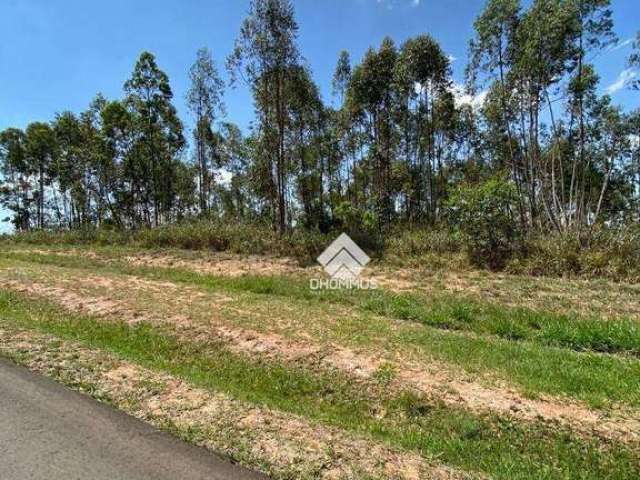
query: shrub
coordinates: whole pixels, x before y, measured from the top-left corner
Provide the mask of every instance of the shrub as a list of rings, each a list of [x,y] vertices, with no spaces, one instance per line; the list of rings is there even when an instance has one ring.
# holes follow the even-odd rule
[[[447,204],[449,217],[462,234],[463,241],[471,262],[477,265],[497,269],[503,268],[520,245],[520,233],[516,225],[514,210],[516,195],[514,187],[510,182],[501,177],[495,177],[477,185],[465,185],[459,188],[452,196]]]
[[[532,236],[527,241],[526,248],[512,259],[507,266],[508,272],[535,275],[564,276],[596,278],[600,277],[615,280],[640,281],[640,227],[611,228],[597,226],[592,229],[580,232],[576,231]]]
[[[322,234],[318,232],[294,229],[286,235],[280,236],[271,228],[264,224],[226,223],[216,221],[194,220],[171,225],[127,231],[102,228],[92,228],[72,230],[36,230],[2,237],[2,241],[16,243],[59,245],[87,244],[96,245],[127,245],[145,248],[174,248],[196,250],[226,251],[243,254],[273,255],[297,258],[303,263],[308,263],[316,258],[337,234]]]

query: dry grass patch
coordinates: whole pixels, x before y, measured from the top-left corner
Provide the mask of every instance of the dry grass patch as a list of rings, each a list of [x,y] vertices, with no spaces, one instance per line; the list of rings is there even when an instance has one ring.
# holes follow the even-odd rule
[[[419,362],[403,349],[353,349],[332,341],[322,341],[308,334],[294,339],[287,337],[264,325],[267,331],[259,331],[229,322],[223,314],[212,312],[210,308],[219,298],[189,287],[128,277],[105,277],[92,275],[81,279],[60,279],[57,286],[46,285],[36,281],[7,280],[0,282],[2,287],[46,298],[73,312],[86,313],[133,325],[142,322],[170,329],[183,339],[193,342],[223,342],[231,351],[269,360],[298,364],[310,369],[335,369],[353,377],[355,381],[374,382],[383,368],[392,373],[387,380],[388,391],[398,394],[408,389],[455,407],[460,407],[479,413],[496,413],[522,421],[532,422],[541,421],[564,425],[583,435],[633,442],[640,440],[640,413],[612,409],[596,411],[575,400],[543,395],[536,399],[528,398],[513,388],[496,379],[475,379],[461,369],[438,362]],[[133,300],[132,291],[147,298],[145,303],[161,307],[159,313],[141,308]],[[188,310],[184,310],[185,301],[179,301],[180,312],[176,312],[172,300],[189,298]],[[204,310],[211,312],[208,317],[193,316],[189,313]],[[100,288],[102,295],[88,289],[87,285]],[[127,294],[116,299],[116,292],[123,292]]]
[[[0,352],[15,359],[32,370],[55,378],[73,387],[82,389],[96,397],[110,402],[119,408],[160,428],[169,428],[201,445],[231,457],[249,467],[262,469],[275,478],[342,479],[360,478],[410,480],[429,479],[438,480],[471,478],[471,476],[448,467],[431,463],[417,455],[398,451],[340,430],[310,422],[302,418],[239,401],[220,393],[214,393],[194,387],[183,381],[167,375],[156,373],[106,354],[88,349],[73,343],[32,332],[0,329]]]
[[[626,316],[637,318],[640,314],[640,285],[602,280],[568,279],[492,273],[481,270],[463,269],[444,269],[440,266],[407,267],[399,268],[375,262],[365,270],[365,277],[376,279],[383,288],[398,292],[420,292],[428,294],[451,293],[473,299],[486,300],[507,306],[524,307],[558,313],[576,313],[582,315],[596,315],[606,318]],[[322,270],[316,266],[302,268],[295,260],[266,256],[176,250],[154,251],[126,248],[75,248],[71,251],[57,248],[35,248],[13,247],[10,251],[40,255],[81,256],[89,259],[107,262],[122,262],[131,266],[173,269],[234,278],[252,275],[282,275],[300,278],[323,275]]]

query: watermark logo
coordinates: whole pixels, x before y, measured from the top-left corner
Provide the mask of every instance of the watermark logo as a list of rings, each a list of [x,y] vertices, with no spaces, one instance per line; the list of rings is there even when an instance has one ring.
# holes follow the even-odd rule
[[[351,288],[374,289],[378,287],[374,280],[362,279],[360,277],[361,272],[370,261],[369,257],[347,234],[343,233],[334,241],[327,248],[317,259],[319,263],[330,277],[329,279],[311,279],[310,285],[313,290],[326,289]]]

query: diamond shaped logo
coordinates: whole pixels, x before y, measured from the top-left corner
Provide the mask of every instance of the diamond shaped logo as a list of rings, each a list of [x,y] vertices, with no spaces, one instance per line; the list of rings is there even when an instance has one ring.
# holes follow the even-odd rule
[[[324,269],[332,278],[340,280],[353,280],[357,279],[364,268],[371,261],[368,256],[347,234],[343,233],[333,242],[327,248],[316,260],[324,267]]]

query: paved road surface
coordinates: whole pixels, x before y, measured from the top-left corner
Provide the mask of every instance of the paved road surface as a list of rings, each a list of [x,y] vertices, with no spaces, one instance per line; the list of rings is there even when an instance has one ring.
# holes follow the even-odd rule
[[[193,480],[197,479],[218,480],[257,480],[266,478],[233,465],[203,449],[195,447],[156,430],[144,423],[55,383],[0,359],[0,480]]]

